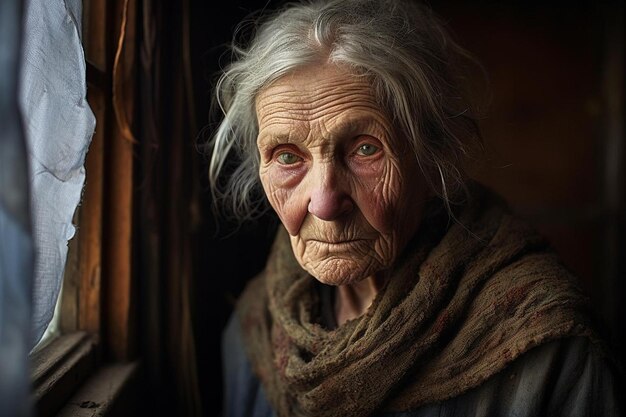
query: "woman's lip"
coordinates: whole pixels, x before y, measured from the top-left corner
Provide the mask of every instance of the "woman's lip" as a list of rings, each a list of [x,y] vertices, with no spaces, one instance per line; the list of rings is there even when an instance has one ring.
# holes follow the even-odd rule
[[[338,240],[329,241],[317,239],[309,239],[309,241],[326,244],[336,244],[334,245],[351,243],[366,240],[364,239],[358,239]]]

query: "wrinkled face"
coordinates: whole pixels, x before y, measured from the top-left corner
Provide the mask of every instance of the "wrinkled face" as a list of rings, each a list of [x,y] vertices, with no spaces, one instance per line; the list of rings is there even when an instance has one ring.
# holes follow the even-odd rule
[[[323,283],[337,285],[349,284],[374,275],[390,267],[416,230],[421,220],[422,210],[427,197],[427,188],[414,156],[405,138],[397,137],[388,117],[379,108],[366,78],[354,76],[340,67],[332,65],[320,65],[299,70],[281,78],[259,93],[256,104],[259,127],[258,144],[261,159],[260,176],[267,198],[289,233],[294,254],[303,268]]]

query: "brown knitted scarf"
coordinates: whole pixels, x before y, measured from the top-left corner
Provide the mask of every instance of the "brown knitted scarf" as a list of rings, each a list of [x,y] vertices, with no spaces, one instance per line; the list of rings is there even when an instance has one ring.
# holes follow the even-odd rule
[[[286,231],[279,232],[264,272],[248,285],[237,305],[247,353],[256,374],[260,379],[270,402],[280,416],[365,416],[380,410],[404,411],[456,396],[482,383],[524,352],[546,341],[570,335],[592,335],[586,323],[585,302],[569,274],[559,263],[542,238],[499,206],[483,200],[461,210],[457,222],[441,222],[441,216],[425,222],[396,264],[385,287],[381,290],[366,314],[331,331],[320,325],[319,284],[295,261]]]

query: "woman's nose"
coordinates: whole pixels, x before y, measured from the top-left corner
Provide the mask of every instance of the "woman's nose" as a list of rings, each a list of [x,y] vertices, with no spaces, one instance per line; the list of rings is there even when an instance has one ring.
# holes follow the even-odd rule
[[[312,189],[310,193],[310,200],[308,206],[308,212],[322,220],[329,221],[334,220],[352,211],[354,207],[354,203],[342,182],[340,177],[330,163],[329,165],[312,172]]]

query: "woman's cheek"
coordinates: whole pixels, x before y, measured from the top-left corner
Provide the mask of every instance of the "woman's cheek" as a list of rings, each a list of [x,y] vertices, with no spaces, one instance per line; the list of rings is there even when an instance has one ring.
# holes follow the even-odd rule
[[[374,159],[370,159],[356,156],[353,155],[349,160],[348,164],[350,169],[355,177],[367,181],[373,181],[380,177],[382,174],[388,161],[386,157],[382,156]]]
[[[389,233],[393,223],[394,223],[395,209],[401,196],[399,194],[399,176],[395,165],[390,161],[382,161],[383,163],[377,164],[361,172],[358,176],[358,194],[359,206],[368,223],[377,230],[382,233]]]
[[[270,166],[268,170],[261,174],[261,180],[267,197],[270,204],[275,210],[281,221],[291,235],[296,235],[306,213],[306,196],[302,193],[297,191],[306,172],[305,167],[285,168],[281,166]]]
[[[307,169],[307,165],[305,162],[301,162],[291,165],[282,165],[277,162],[273,161],[267,167],[266,171],[267,179],[275,189],[293,189],[299,184],[306,173]]]

